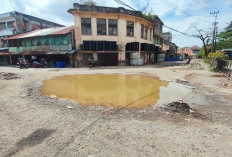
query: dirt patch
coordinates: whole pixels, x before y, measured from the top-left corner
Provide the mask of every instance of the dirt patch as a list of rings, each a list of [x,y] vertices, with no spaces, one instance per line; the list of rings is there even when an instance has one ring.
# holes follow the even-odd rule
[[[8,80],[21,78],[22,77],[16,74],[12,73],[10,73],[0,72],[0,79],[4,80]]]
[[[215,74],[211,75],[211,77],[225,77],[222,75],[218,74]]]
[[[178,79],[177,78],[176,83],[178,83],[185,85],[189,85],[187,86],[191,85],[188,81]]]
[[[182,114],[191,115],[191,116],[203,119],[206,119],[206,116],[197,112],[197,110],[191,108],[187,103],[173,102],[166,105],[167,108],[165,108],[174,112],[176,112]]]
[[[203,70],[208,69],[208,67],[205,63],[204,65],[201,60],[192,60],[187,69],[190,70]]]

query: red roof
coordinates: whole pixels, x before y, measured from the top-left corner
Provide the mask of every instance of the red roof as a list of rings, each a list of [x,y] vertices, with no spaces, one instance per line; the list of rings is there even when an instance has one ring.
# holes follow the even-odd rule
[[[196,45],[195,45],[191,47],[191,50],[195,51],[199,51],[200,49],[200,47]]]
[[[8,39],[6,40],[17,39],[21,37],[25,36],[34,32],[38,31],[39,30],[35,30],[30,32],[20,34],[18,35],[7,38]]]
[[[70,33],[73,29],[74,31],[74,26],[69,26],[71,27],[57,27],[45,29],[36,30],[29,32],[21,34],[8,38],[7,40],[15,39],[24,38],[28,38],[41,36],[54,35],[62,35]]]

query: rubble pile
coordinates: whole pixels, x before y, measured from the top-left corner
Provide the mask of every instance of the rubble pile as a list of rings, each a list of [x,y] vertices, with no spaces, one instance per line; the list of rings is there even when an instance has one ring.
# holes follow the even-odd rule
[[[20,76],[16,74],[12,73],[8,73],[0,72],[0,79],[7,80],[16,79],[20,78]]]
[[[201,64],[197,63],[190,63],[190,67],[189,65],[188,70],[190,69],[195,70],[203,70],[204,68]]]
[[[164,109],[170,110],[174,112],[180,113],[181,114],[190,115],[197,118],[203,119],[207,119],[208,118],[204,115],[197,112],[197,110],[191,108],[187,103],[179,102],[171,102],[173,103],[166,104],[166,108]]]
[[[206,64],[202,63],[201,60],[192,60],[188,67],[188,70],[191,70],[189,69],[194,70],[200,70],[207,69],[208,68]]]
[[[186,103],[177,102],[173,102],[171,103],[170,103],[165,106],[169,107],[167,108],[175,112],[181,113],[188,114],[195,111],[192,110],[194,109],[191,109],[189,105]]]

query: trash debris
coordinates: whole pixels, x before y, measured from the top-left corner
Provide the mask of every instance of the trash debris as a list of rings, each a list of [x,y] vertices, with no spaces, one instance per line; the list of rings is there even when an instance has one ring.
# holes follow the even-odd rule
[[[179,100],[180,103],[183,103],[184,101],[181,97]]]
[[[21,78],[20,75],[12,73],[10,73],[0,72],[0,79],[7,80],[16,79]]]
[[[175,102],[173,102],[168,104],[167,103],[167,107],[173,111],[175,112],[182,113],[190,113],[191,108],[190,107],[187,103]],[[183,102],[183,100],[181,101]]]
[[[66,107],[69,109],[73,109],[73,107],[69,105]]]
[[[174,112],[182,114],[191,115],[191,116],[203,119],[204,119],[208,118],[204,115],[197,112],[197,110],[193,109],[186,103],[177,102],[173,102],[168,104],[167,104],[165,109],[170,110]],[[167,113],[169,113],[168,111]]]
[[[53,99],[57,98],[58,97],[54,95],[50,95],[50,98]]]

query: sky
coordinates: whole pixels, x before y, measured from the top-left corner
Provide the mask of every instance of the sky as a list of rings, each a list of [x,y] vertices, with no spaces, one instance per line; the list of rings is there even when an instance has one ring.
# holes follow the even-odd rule
[[[187,34],[190,35],[198,35],[195,29],[195,25],[199,30],[200,29],[206,32],[212,32],[212,24],[215,19],[213,15],[209,12],[219,11],[217,19],[219,32],[223,31],[226,26],[232,21],[232,0],[121,0],[125,3],[137,10],[139,10],[144,7],[149,6],[147,10],[149,11],[152,10],[152,13],[158,15],[165,25]],[[66,11],[73,7],[73,3],[79,3],[84,0],[16,0],[1,0],[0,4],[1,4],[0,14],[5,12],[16,11],[37,17],[68,26],[74,25],[73,16]],[[202,42],[200,39],[184,35],[164,27],[162,32],[166,32],[170,31],[172,34],[172,42],[176,44],[179,48],[184,47],[190,47],[194,45],[202,46]],[[121,5],[117,3],[113,0],[95,0],[96,4],[100,6],[117,7],[126,7]]]

